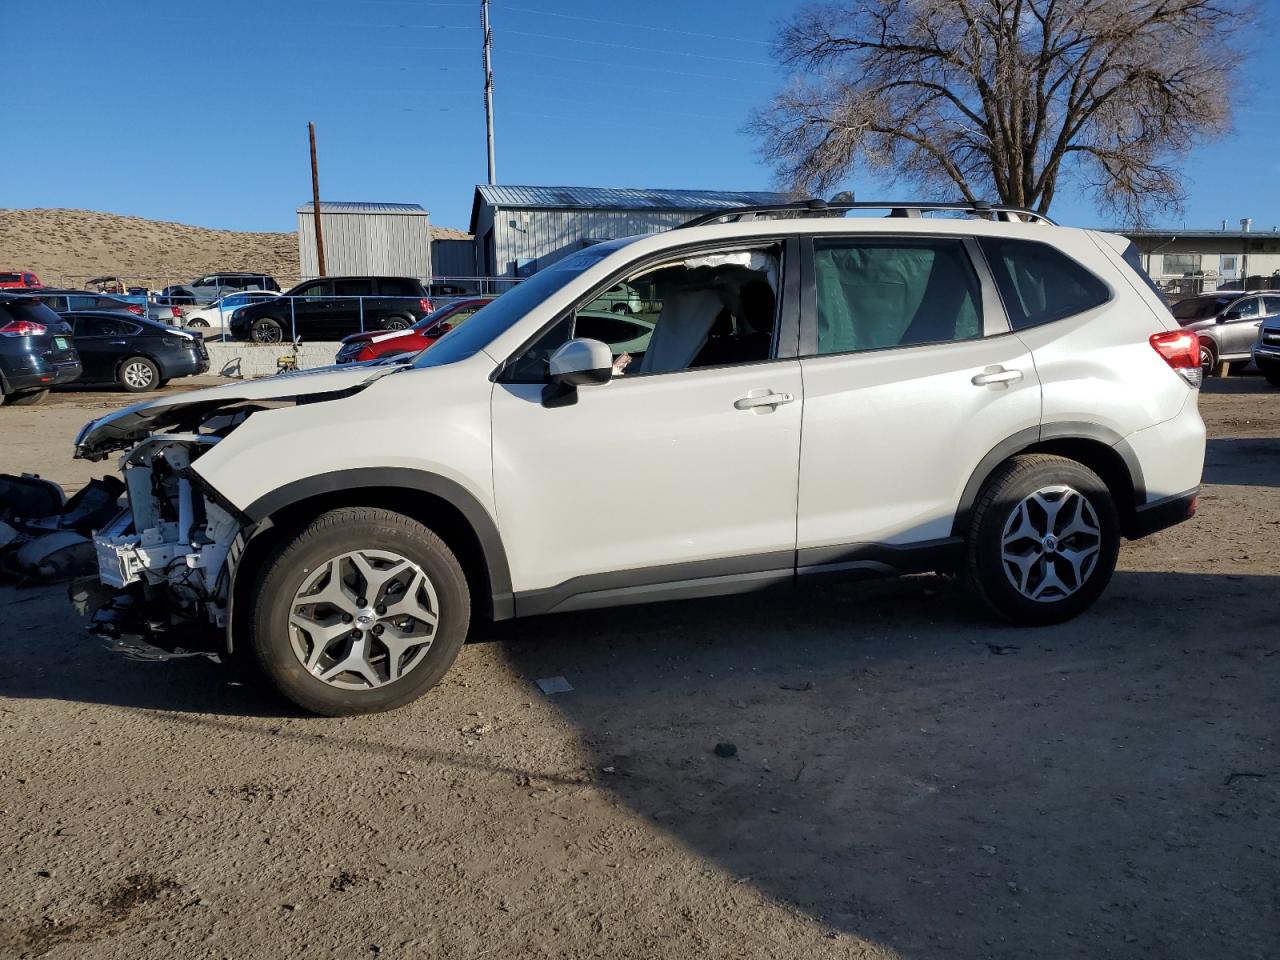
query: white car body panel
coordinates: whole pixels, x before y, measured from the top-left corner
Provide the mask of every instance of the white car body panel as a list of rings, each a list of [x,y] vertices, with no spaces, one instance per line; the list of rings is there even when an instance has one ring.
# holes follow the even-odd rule
[[[582,575],[795,549],[795,505],[802,402],[799,361],[790,360],[731,367],[618,378],[607,384],[580,388],[577,404],[554,409],[541,406],[541,385],[496,384],[493,396],[493,470],[499,523],[516,592],[547,588]],[[794,399],[775,408],[736,409],[734,403],[754,390],[789,393]]]
[[[809,358],[802,361],[805,393],[797,542],[800,548],[871,542],[902,544],[948,537],[963,489],[982,458],[1006,438],[1040,425],[1040,386],[1029,350],[1013,335],[962,342]],[[973,385],[972,378],[996,366],[1022,373],[1022,379],[1007,385]]]

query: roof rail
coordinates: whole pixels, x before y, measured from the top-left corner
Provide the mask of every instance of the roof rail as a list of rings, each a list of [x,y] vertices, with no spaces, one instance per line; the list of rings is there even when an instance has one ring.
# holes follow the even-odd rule
[[[753,219],[779,214],[795,214],[807,216],[824,216],[841,215],[850,210],[889,210],[888,217],[920,218],[924,212],[946,211],[967,213],[1007,222],[1025,221],[1056,225],[1054,221],[1035,211],[983,201],[963,202],[871,201],[828,202],[818,197],[790,203],[728,208],[700,215],[681,224],[679,228],[700,226],[731,218],[736,221],[746,217]]]

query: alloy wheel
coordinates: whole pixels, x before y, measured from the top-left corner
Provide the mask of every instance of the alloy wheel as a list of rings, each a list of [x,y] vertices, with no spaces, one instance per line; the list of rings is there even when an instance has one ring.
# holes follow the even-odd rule
[[[295,593],[290,609],[289,632],[293,652],[305,669],[316,678],[335,687],[358,690],[374,689],[403,678],[423,661],[432,645],[440,621],[437,592],[420,565],[394,552],[383,550],[355,550],[337,555],[311,571]]]
[[[154,371],[150,365],[142,361],[131,361],[124,366],[122,373],[122,377],[127,385],[132,388],[141,390],[151,386],[154,380]]]
[[[1074,594],[1082,587],[1096,568],[1102,545],[1102,532],[1095,509],[1085,496],[1070,486],[1054,485],[1041,488],[1021,500],[1010,513],[1003,529],[1001,557],[1006,576],[1017,591],[1032,600],[1047,603],[1061,600]]]

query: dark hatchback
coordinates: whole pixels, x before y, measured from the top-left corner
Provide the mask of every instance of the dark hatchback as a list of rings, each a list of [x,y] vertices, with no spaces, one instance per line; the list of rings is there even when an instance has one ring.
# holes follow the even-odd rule
[[[39,402],[52,386],[76,380],[81,374],[81,362],[73,343],[71,326],[45,305],[24,297],[0,294],[0,393],[5,404],[24,405]]]
[[[81,381],[87,383],[113,383],[130,392],[143,392],[158,388],[174,378],[204,373],[210,368],[209,356],[201,335],[195,332],[177,329],[155,321],[108,312],[71,312],[64,316],[74,329],[74,344],[83,366]]]
[[[237,309],[231,316],[229,331],[233,337],[265,343],[276,343],[296,337],[307,340],[338,340],[350,334],[370,330],[405,330],[434,309],[423,285],[418,279],[402,277],[336,277],[306,281],[287,291],[278,298]]]

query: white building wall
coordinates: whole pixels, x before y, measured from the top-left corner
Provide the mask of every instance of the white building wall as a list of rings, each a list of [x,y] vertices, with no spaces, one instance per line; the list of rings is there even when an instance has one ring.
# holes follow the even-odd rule
[[[429,279],[431,275],[430,233],[429,218],[425,212],[409,214],[322,212],[321,217],[327,274],[331,276],[352,275],[381,275],[406,276]],[[319,275],[312,212],[297,213],[300,267],[303,278]]]

